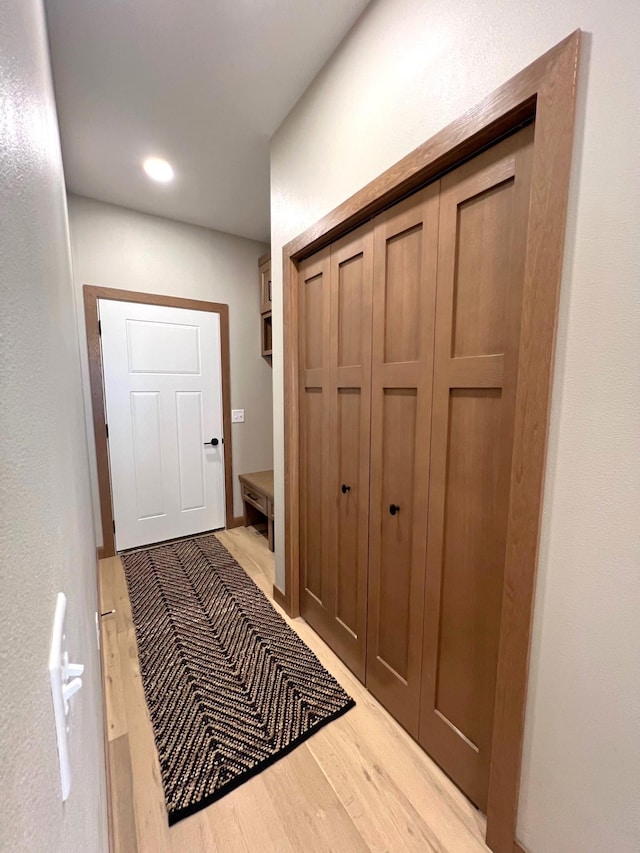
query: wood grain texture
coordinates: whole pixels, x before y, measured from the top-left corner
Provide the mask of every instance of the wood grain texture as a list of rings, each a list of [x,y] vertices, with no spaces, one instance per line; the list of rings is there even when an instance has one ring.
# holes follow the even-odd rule
[[[273,498],[274,490],[274,474],[273,470],[267,470],[265,471],[248,473],[239,475],[239,481],[251,488],[254,488],[265,495]]]
[[[301,613],[325,634],[331,631],[330,609],[332,592],[327,552],[330,534],[326,506],[329,486],[327,469],[331,455],[329,396],[330,390],[330,255],[328,248],[308,259],[300,265],[298,286],[300,303],[299,350],[300,394],[299,400],[300,422],[300,602]]]
[[[233,508],[233,482],[230,371],[229,311],[226,304],[115,289],[89,285],[84,285],[83,290],[91,396],[103,541],[101,557],[105,558],[115,555],[114,522],[107,439],[102,358],[98,319],[98,299],[113,300],[219,313],[220,322],[220,335],[223,423],[225,446],[224,460],[225,476],[225,511],[227,521],[234,521]]]
[[[536,99],[546,80],[555,75],[557,62],[567,53],[575,52],[575,46],[579,38],[579,31],[575,31],[453,122],[403,158],[285,246],[284,253],[289,258],[299,259],[317,250],[422,185],[438,177],[453,166],[490,144],[523,122],[533,118],[536,112]]]
[[[373,693],[415,737],[418,733],[421,668],[429,473],[439,199],[439,182],[434,183],[374,219],[374,271],[371,430],[371,477],[369,531],[368,635],[366,684]],[[391,504],[401,508],[395,515],[390,512]]]
[[[420,742],[484,812],[487,807],[498,646],[499,642],[521,300],[525,257],[534,125],[530,125],[453,171],[441,181],[435,350],[425,609],[424,655],[420,721]]]
[[[462,853],[486,853],[484,819],[308,625],[300,619],[287,621],[358,703],[353,711],[323,729],[287,756],[216,803],[169,829],[168,825],[151,725],[143,694],[125,579],[119,557],[101,562],[101,608],[115,601],[121,685],[127,712],[127,734],[111,742],[113,807],[117,828],[112,853],[206,853],[254,853],[258,850],[270,853],[326,853],[330,850]],[[274,559],[263,538],[246,528],[218,533],[218,537],[269,598],[273,587]]]
[[[371,226],[364,226],[331,246],[329,265],[328,382],[326,386],[326,454],[323,469],[323,493],[322,516],[324,520],[325,542],[324,570],[326,575],[327,593],[321,620],[314,623],[316,608],[304,615],[320,632],[322,637],[362,680],[365,676],[368,549],[369,461],[371,370],[373,238]]]
[[[114,739],[110,740],[108,746],[108,762],[110,777],[110,784],[113,789],[117,789],[118,796],[114,798],[111,814],[113,829],[113,835],[111,849],[115,851],[129,851],[135,853],[140,849],[137,843],[136,834],[133,794],[133,782],[130,757],[130,745],[128,735],[124,734]]]
[[[273,599],[283,610],[287,611],[287,599],[284,593],[274,584],[272,587],[272,595]]]
[[[256,524],[262,524],[263,517],[266,518],[268,542],[270,551],[274,551],[274,518],[273,509],[274,487],[273,470],[243,474],[239,475],[244,510],[242,519],[244,527]]]
[[[287,612],[299,614],[298,563],[299,559],[298,312],[297,266],[300,260],[354,228],[420,186],[436,178],[530,120],[536,119],[531,202],[522,313],[523,319],[518,362],[518,380],[511,488],[493,741],[497,746],[491,762],[488,805],[488,842],[495,853],[512,853],[514,843],[528,671],[529,647],[542,500],[558,291],[562,267],[564,234],[572,148],[580,33],[578,29],[461,117],[380,176],[283,248],[285,467],[285,577]]]
[[[91,398],[100,508],[103,544],[102,549],[102,558],[115,555],[114,524],[113,516],[108,453],[101,346],[100,340],[97,296],[94,288],[84,285],[83,292]]]
[[[272,307],[271,290],[271,260],[270,255],[261,257],[258,262],[259,276],[260,312],[263,314],[270,311]]]
[[[557,318],[572,151],[580,36],[577,31],[553,57],[538,87],[532,178],[517,371],[514,432],[501,627],[488,810],[488,842],[495,853],[511,853],[515,836],[528,676],[530,641],[541,522]]]

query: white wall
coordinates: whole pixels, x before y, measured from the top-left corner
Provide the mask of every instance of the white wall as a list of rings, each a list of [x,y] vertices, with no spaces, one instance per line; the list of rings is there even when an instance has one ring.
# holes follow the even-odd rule
[[[0,423],[0,850],[38,853],[99,851],[107,849],[101,690],[94,617],[96,606],[96,566],[87,451],[62,167],[43,11],[38,0],[1,0],[0,11]],[[47,665],[56,596],[61,589],[68,595],[67,637],[73,658],[85,664],[84,686],[72,701],[71,745],[73,781],[69,800],[62,804],[53,712]]]
[[[82,285],[87,284],[225,303],[229,305],[230,331],[231,397],[232,408],[245,408],[245,423],[232,426],[234,489],[234,511],[236,516],[243,514],[237,474],[272,468],[273,459],[272,406],[272,370],[260,353],[259,295],[257,260],[268,249],[264,244],[215,231],[149,215],[70,194],[68,201],[77,298],[82,305]],[[89,436],[93,436],[84,313],[78,312],[78,328],[81,342],[83,378]],[[94,441],[89,442],[96,531],[101,538],[101,528]]]
[[[640,113],[638,109],[640,5],[634,0],[612,4],[599,0],[516,2],[508,0],[382,0],[374,1],[272,139],[272,244],[274,255],[274,380],[276,509],[283,515],[283,458],[281,246],[578,27],[587,31],[574,161],[560,315],[518,829],[519,837],[532,853],[631,853],[640,849],[640,523],[639,409],[640,393]],[[282,528],[277,533],[277,579],[284,585]]]

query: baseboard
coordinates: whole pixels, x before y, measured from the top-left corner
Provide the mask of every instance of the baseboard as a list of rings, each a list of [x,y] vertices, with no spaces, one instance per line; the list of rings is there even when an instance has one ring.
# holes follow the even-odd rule
[[[97,560],[101,560],[104,559],[104,548],[105,547],[101,546],[96,549],[97,556]]]
[[[274,584],[273,587],[273,592],[272,592],[274,601],[280,606],[281,606],[286,613],[290,616],[290,609],[288,597]]]
[[[516,840],[514,842],[514,853],[527,853],[527,852],[521,844]]]
[[[233,529],[244,525],[244,516],[239,516],[237,517],[233,517],[227,525],[227,529]]]

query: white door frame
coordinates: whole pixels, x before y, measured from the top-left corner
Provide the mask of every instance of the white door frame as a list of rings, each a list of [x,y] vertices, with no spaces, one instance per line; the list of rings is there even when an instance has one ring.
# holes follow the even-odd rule
[[[102,358],[98,311],[98,300],[113,300],[219,313],[220,321],[223,426],[225,439],[224,465],[225,471],[225,501],[227,528],[239,526],[243,518],[233,516],[233,486],[229,339],[229,310],[226,304],[115,289],[89,285],[84,285],[83,290],[93,418],[103,539],[103,545],[98,550],[98,558],[115,556],[114,524],[107,438]]]

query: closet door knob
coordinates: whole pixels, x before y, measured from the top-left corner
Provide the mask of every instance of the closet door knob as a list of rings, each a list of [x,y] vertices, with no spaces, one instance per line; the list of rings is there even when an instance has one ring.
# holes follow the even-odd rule
[[[204,442],[204,446],[212,445],[210,446],[218,446],[219,442],[218,438],[212,438],[209,442]]]
[[[341,490],[343,494],[345,494],[350,491],[351,487],[349,485],[343,484],[342,483]]]
[[[392,504],[389,507],[389,513],[393,516],[394,516],[400,511],[400,507],[398,505]]]

